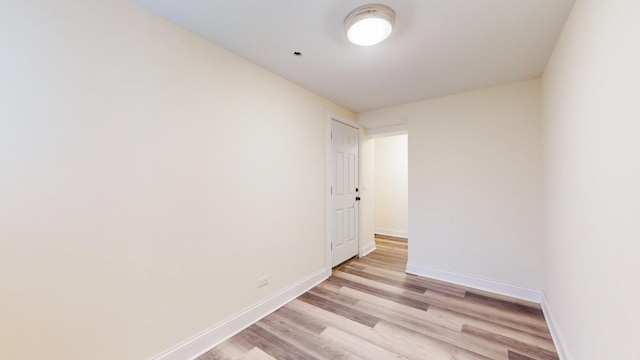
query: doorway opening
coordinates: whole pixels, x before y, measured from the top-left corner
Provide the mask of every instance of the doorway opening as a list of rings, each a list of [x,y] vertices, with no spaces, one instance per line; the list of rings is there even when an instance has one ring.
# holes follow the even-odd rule
[[[408,245],[409,206],[408,191],[408,152],[409,138],[406,124],[393,126],[367,129],[363,141],[363,186],[365,190],[362,207],[363,217],[362,241],[365,255],[377,249],[383,249],[387,251],[389,247],[404,250],[402,255],[406,267],[406,261]]]
[[[374,162],[375,170],[375,226],[374,231],[376,235],[388,236],[402,238],[408,238],[408,133],[399,135],[375,137],[375,158]]]

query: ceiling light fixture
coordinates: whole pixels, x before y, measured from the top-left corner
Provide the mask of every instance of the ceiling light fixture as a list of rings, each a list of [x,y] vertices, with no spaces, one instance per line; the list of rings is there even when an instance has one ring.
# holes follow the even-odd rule
[[[362,46],[369,46],[377,44],[385,40],[391,34],[395,19],[395,12],[390,7],[380,4],[368,4],[355,9],[348,14],[344,21],[344,26],[347,33],[347,38],[353,43]]]

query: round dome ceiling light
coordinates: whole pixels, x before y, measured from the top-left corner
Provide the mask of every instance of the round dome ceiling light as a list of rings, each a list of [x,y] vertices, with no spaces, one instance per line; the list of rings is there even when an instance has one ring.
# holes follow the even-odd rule
[[[388,38],[392,31],[395,19],[395,12],[390,7],[380,4],[367,4],[359,7],[350,12],[344,20],[344,26],[347,33],[347,37],[352,43],[362,46],[369,46],[377,44]]]

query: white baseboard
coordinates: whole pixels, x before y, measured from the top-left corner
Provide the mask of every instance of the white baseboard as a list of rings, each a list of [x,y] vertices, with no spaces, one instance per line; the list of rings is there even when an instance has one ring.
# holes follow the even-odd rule
[[[542,296],[541,306],[555,346],[560,360],[573,360],[564,341],[560,333],[554,318],[547,299],[545,294],[543,291]]]
[[[406,231],[382,228],[375,228],[374,232],[377,234],[391,236],[403,238],[408,238],[408,232]]]
[[[243,311],[186,341],[153,358],[152,360],[184,360],[193,359],[199,356],[233,336],[291,301],[326,279],[330,276],[330,270],[324,269],[296,283],[259,303]]]
[[[360,257],[363,257],[367,255],[376,250],[376,247],[375,242],[365,246],[362,248]]]
[[[520,299],[527,300],[532,302],[541,303],[542,295],[541,291],[519,287],[490,280],[483,279],[434,269],[417,265],[407,264],[406,271],[408,273],[427,277],[460,285],[481,290],[487,291]]]

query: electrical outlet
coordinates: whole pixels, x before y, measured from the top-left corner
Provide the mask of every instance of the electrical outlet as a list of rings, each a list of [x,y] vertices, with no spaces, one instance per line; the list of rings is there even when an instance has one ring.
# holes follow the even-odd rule
[[[263,287],[267,285],[268,285],[269,281],[269,276],[267,275],[259,278],[257,283],[258,285],[258,287]]]

